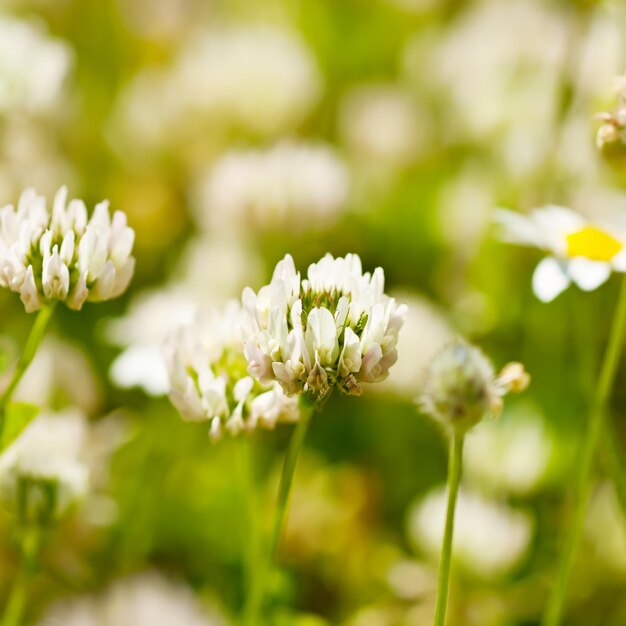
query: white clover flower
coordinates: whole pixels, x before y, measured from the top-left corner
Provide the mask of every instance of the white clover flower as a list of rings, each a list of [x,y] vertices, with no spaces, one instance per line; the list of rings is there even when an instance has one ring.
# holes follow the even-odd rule
[[[222,310],[211,309],[199,311],[194,321],[180,328],[170,338],[166,351],[170,385],[169,398],[184,419],[192,421],[210,421],[210,437],[215,441],[221,438],[226,430],[233,436],[244,431],[248,432],[259,426],[272,429],[278,421],[297,421],[299,414],[297,400],[286,397],[279,385],[274,382],[260,383],[247,374],[241,332],[241,307],[237,301],[229,301]]]
[[[242,294],[245,313],[245,352],[250,374],[263,383],[278,381],[288,395],[308,392],[321,401],[334,387],[343,393],[357,395],[362,392],[361,383],[380,382],[387,377],[389,368],[397,361],[396,343],[406,312],[406,305],[396,305],[395,300],[384,294],[384,272],[378,267],[373,274],[363,273],[360,258],[354,254],[336,258],[328,254],[319,261],[309,266],[306,279],[301,280],[291,256],[287,255],[276,266],[271,283],[261,288],[257,294],[247,287]]]
[[[461,489],[458,500],[453,549],[453,557],[465,571],[479,578],[490,579],[502,577],[511,572],[528,551],[533,532],[533,521],[527,513],[516,510]],[[447,501],[447,488],[438,488],[416,503],[409,512],[408,525],[409,537],[417,547],[427,553],[431,558],[436,559],[440,553],[443,536]]]
[[[107,202],[98,203],[90,220],[82,200],[72,200],[66,205],[67,189],[63,186],[55,195],[52,211],[47,208],[45,199],[30,188],[23,192],[17,206],[9,205],[0,209],[0,285],[19,294],[27,312],[36,311],[49,302],[62,301],[71,309],[80,310],[85,301],[103,301],[117,297],[125,291],[132,277],[135,261],[131,254],[134,241],[134,231],[128,227],[125,214],[117,210],[111,218]]]
[[[464,472],[468,481],[497,493],[508,493],[520,496],[527,496],[537,491],[545,481],[549,470],[553,452],[553,442],[540,415],[530,407],[521,405],[505,413],[502,420],[484,422],[478,425],[465,440],[464,455]]]
[[[568,208],[552,205],[541,208],[533,210],[528,216],[502,209],[497,211],[496,221],[502,228],[502,239],[512,243],[536,247],[549,253],[536,267],[532,281],[534,293],[542,302],[550,302],[566,289],[572,282],[585,291],[594,290],[607,281],[613,271],[626,272],[626,236],[615,231],[612,227],[588,222],[585,218]]]
[[[265,133],[271,133],[294,126],[305,116],[319,97],[322,80],[315,60],[305,43],[295,34],[274,25],[244,25],[201,33],[191,39],[175,70],[174,83],[193,108],[206,111],[220,118],[234,122],[238,126]]]
[[[121,155],[138,147],[162,147],[197,137],[199,123],[219,129],[231,128],[265,136],[273,136],[293,130],[307,116],[318,100],[322,90],[322,77],[312,52],[298,35],[276,26],[258,24],[226,27],[197,31],[184,38],[185,45],[171,67],[143,69],[122,91],[111,120],[113,140],[118,146]]]
[[[74,411],[67,411],[63,413],[45,413],[38,416],[24,431],[0,456],[0,493],[4,502],[15,508],[26,507],[28,511],[18,511],[23,515],[34,515],[33,509],[41,507],[52,507],[44,513],[50,515],[61,512],[75,500],[86,494],[88,483],[88,469],[82,458],[87,436],[87,421],[81,413]],[[51,498],[50,502],[44,501],[47,496]]]
[[[392,84],[375,84],[358,87],[349,92],[342,102],[340,116],[340,129],[345,140],[356,157],[369,159],[393,166],[405,166],[414,159],[423,143],[423,130],[419,124],[419,111],[406,92],[399,87]]]
[[[40,25],[2,15],[0,19],[0,113],[16,111],[40,112],[50,108],[57,98],[69,68],[71,55],[68,47],[60,41],[49,38]]]
[[[259,150],[253,149],[228,152],[215,163],[203,186],[202,199],[203,220],[213,227],[239,232],[251,229],[269,229],[285,226],[297,229],[325,226],[333,223],[339,217],[348,197],[350,182],[347,167],[333,149],[322,144],[310,143],[282,142],[268,149]]]
[[[159,623],[168,626],[225,626],[226,622],[213,610],[205,610],[199,600],[188,587],[181,583],[172,581],[155,572],[146,572],[114,582],[103,594],[95,596],[81,596],[58,601],[49,608],[39,622],[37,626],[108,626],[113,625],[144,626],[154,626]]]

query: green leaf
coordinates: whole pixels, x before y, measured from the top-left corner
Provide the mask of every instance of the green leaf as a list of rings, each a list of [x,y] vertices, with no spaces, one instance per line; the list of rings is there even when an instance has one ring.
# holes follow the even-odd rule
[[[26,403],[12,403],[6,408],[4,416],[4,426],[0,443],[0,452],[4,451],[21,433],[36,416],[39,411],[39,407]]]

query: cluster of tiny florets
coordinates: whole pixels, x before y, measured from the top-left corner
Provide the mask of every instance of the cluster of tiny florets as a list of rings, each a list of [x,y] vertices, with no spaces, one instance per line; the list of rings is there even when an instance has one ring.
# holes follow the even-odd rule
[[[210,437],[214,440],[221,439],[225,431],[232,435],[254,430],[257,425],[271,429],[279,421],[296,421],[299,415],[297,400],[286,397],[277,383],[262,384],[248,375],[240,329],[241,308],[238,302],[230,302],[221,310],[207,310],[199,312],[193,322],[179,328],[171,338],[167,348],[167,360],[170,382],[170,400],[185,419],[192,421],[210,421]]]
[[[246,315],[244,320],[245,352],[251,375],[265,383],[277,381],[288,395],[308,393],[316,400],[322,400],[335,388],[344,394],[359,395],[362,391],[362,384],[382,381],[387,377],[389,369],[397,359],[397,339],[407,308],[384,294],[384,274],[380,267],[372,273],[363,273],[360,259],[355,253],[335,259],[329,254],[309,267],[306,279],[301,279],[291,256],[287,255],[276,267],[270,284],[263,287],[256,294],[248,287],[243,294],[243,303]]]
[[[86,301],[103,301],[117,297],[125,291],[132,277],[135,261],[131,254],[134,242],[134,231],[128,226],[125,214],[117,210],[111,218],[107,202],[98,203],[90,219],[82,200],[71,200],[67,205],[67,190],[63,186],[55,195],[52,210],[48,209],[45,199],[30,188],[23,192],[17,206],[9,205],[0,209],[0,285],[19,294],[27,312],[36,311],[49,302],[62,301],[71,309],[80,310]]]

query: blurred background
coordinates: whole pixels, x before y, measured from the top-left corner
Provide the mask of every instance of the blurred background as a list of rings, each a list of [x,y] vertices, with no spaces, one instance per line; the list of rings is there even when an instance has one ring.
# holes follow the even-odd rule
[[[266,282],[276,261],[289,251],[301,270],[324,254],[359,253],[366,269],[384,267],[388,290],[411,307],[399,344],[400,357],[387,382],[358,399],[334,397],[314,421],[296,480],[291,513],[280,556],[284,571],[271,580],[271,596],[287,606],[279,626],[418,626],[432,623],[447,454],[441,431],[415,407],[422,371],[437,348],[459,333],[480,344],[498,366],[521,359],[534,379],[529,392],[508,401],[501,419],[478,426],[467,441],[465,482],[459,508],[450,623],[456,626],[530,626],[538,623],[553,576],[563,524],[571,512],[570,485],[589,400],[616,296],[614,280],[591,295],[572,289],[547,306],[533,298],[529,279],[541,253],[504,246],[491,236],[491,214],[498,205],[523,211],[545,203],[563,204],[626,228],[624,163],[597,154],[593,114],[614,106],[613,79],[626,68],[626,5],[620,0],[262,0],[2,0],[0,15],[0,204],[15,203],[26,185],[50,197],[63,184],[90,206],[104,198],[126,213],[136,233],[136,276],[126,297],[81,311],[60,310],[43,346],[18,395],[52,413],[81,412],[80,457],[90,470],[90,492],[57,526],[47,541],[28,603],[28,624],[84,626],[111,624],[221,625],[233,622],[243,597],[244,509],[233,441],[211,445],[205,425],[184,424],[164,396],[166,381],[158,350],[165,336],[198,305],[218,305]],[[621,369],[573,582],[568,626],[626,625],[626,366]],[[263,498],[258,517],[270,514],[289,426],[253,436],[252,446]],[[1,292],[0,368],[7,373],[33,323],[14,294]],[[5,590],[17,569],[10,508],[0,514],[0,590]]]

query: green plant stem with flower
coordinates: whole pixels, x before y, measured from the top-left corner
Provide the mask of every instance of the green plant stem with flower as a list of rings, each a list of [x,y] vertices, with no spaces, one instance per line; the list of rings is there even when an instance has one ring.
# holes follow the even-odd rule
[[[465,432],[453,431],[451,438],[448,468],[448,495],[445,526],[439,569],[438,588],[434,626],[444,626],[446,618],[447,604],[448,599],[451,568],[451,561],[455,514],[462,471],[462,461]]]
[[[268,549],[265,553],[265,557],[260,566],[255,567],[254,578],[247,596],[243,622],[245,626],[256,626],[260,623],[259,618],[263,610],[266,588],[266,580],[270,575],[273,568],[287,514],[290,494],[297,464],[308,429],[309,423],[316,406],[303,393],[300,397],[300,416],[292,434],[281,473],[275,513]]]
[[[6,417],[6,410],[9,403],[15,390],[31,363],[39,347],[44,336],[55,308],[55,303],[53,302],[41,308],[38,313],[27,340],[23,351],[19,359],[9,383],[0,396],[0,445],[3,439]]]
[[[562,622],[567,597],[567,593],[577,551],[580,541],[588,502],[591,490],[594,465],[600,438],[604,429],[606,411],[622,351],[626,327],[626,275],[622,280],[622,284],[609,338],[592,403],[587,431],[583,444],[575,490],[575,508],[566,537],[560,560],[557,581],[548,602],[543,621],[543,626],[559,626]]]

